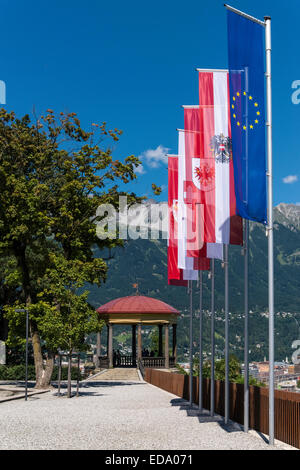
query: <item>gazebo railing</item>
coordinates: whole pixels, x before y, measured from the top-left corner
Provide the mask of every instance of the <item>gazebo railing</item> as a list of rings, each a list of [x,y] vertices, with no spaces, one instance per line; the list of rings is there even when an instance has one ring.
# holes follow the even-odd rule
[[[165,357],[161,356],[163,357],[144,357],[142,358],[143,366],[146,368],[165,368]],[[171,356],[169,359],[169,366],[172,367],[175,365],[175,357]]]
[[[135,358],[131,355],[121,355],[119,356],[115,356],[113,360],[113,363],[114,367],[136,367],[137,361],[136,363],[136,358]]]
[[[108,369],[109,367],[109,360],[108,356],[100,356],[99,359],[99,365],[100,369]]]
[[[131,355],[121,355],[119,356],[115,356],[113,360],[113,367],[137,367],[139,361]],[[141,362],[143,367],[148,368],[165,368],[165,356],[159,357],[142,357]],[[101,369],[109,368],[109,360],[107,356],[99,356],[99,365]],[[175,357],[171,356],[169,358],[169,366],[174,368],[175,362]]]

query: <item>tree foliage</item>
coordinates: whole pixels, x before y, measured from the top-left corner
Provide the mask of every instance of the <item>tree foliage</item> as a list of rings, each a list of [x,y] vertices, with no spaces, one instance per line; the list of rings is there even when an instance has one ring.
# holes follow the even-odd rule
[[[113,146],[119,139],[121,131],[107,129],[106,123],[93,123],[88,131],[84,129],[75,113],[60,113],[57,117],[51,109],[38,118],[26,115],[20,119],[3,109],[0,113],[0,253],[3,263],[0,271],[2,300],[9,323],[9,344],[21,344],[24,340],[24,316],[15,313],[15,308],[26,307],[29,311],[30,327],[37,377],[37,386],[45,386],[50,379],[53,366],[53,355],[59,349],[82,350],[85,335],[92,331],[98,331],[102,326],[87,300],[87,292],[78,292],[87,283],[100,285],[106,279],[107,269],[105,260],[94,256],[95,248],[114,247],[122,244],[122,240],[99,240],[96,233],[97,209],[100,204],[109,203],[118,208],[120,194],[127,197],[129,204],[142,201],[136,195],[119,189],[136,178],[135,168],[141,163],[132,154],[122,161],[113,159]],[[48,353],[46,368],[42,355],[42,344],[46,344]]]

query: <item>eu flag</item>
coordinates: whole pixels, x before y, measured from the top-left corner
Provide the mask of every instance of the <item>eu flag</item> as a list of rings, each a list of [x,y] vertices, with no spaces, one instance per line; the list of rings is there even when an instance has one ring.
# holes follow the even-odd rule
[[[237,214],[244,218],[266,224],[267,219],[266,168],[265,121],[265,105],[264,101],[265,89],[264,62],[264,27],[231,11],[227,11],[228,36],[229,73],[230,85],[230,101],[232,136],[232,145]]]

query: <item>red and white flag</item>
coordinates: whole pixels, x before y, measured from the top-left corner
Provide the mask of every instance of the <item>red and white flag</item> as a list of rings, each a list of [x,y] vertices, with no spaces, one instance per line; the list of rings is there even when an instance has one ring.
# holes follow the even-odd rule
[[[185,148],[186,170],[185,201],[189,204],[200,204],[202,209],[201,214],[202,219],[201,225],[203,232],[203,242],[210,243],[235,244],[239,245],[243,243],[242,220],[236,213],[236,207],[233,166],[231,147],[231,136],[229,88],[229,82],[228,71],[217,71],[207,72],[199,72],[199,109],[194,109],[193,116],[189,116],[189,122],[185,123],[185,128],[190,131],[185,133]]]
[[[178,267],[178,157],[168,157],[168,224],[169,228],[168,239],[168,285],[176,285],[187,286],[187,280],[198,280],[198,272],[191,270],[183,270]]]

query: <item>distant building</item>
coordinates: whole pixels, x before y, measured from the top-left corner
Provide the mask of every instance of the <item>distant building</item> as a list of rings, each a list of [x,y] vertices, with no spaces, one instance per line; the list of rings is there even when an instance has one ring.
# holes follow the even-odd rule
[[[288,368],[288,373],[291,374],[299,374],[300,376],[300,364],[292,364],[294,365],[289,365]]]

